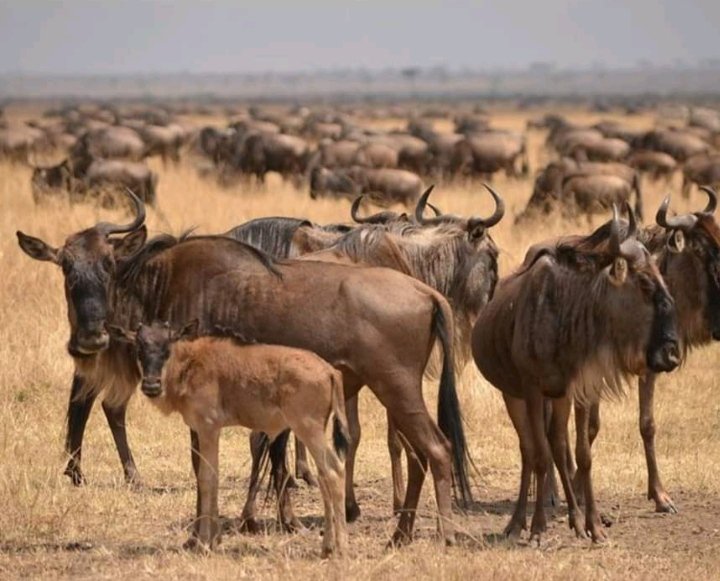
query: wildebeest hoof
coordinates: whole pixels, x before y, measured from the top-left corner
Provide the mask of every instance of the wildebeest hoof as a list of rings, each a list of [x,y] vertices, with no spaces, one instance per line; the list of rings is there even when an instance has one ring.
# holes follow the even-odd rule
[[[520,539],[522,531],[526,529],[526,524],[522,523],[515,520],[511,520],[509,524],[505,527],[504,532],[505,536],[510,540],[514,542]]]
[[[86,480],[82,472],[79,468],[72,466],[68,465],[64,471],[64,475],[68,476],[71,480],[73,486],[79,487],[86,484]]]
[[[309,470],[304,470],[297,476],[300,478],[310,487],[318,487],[318,482],[316,478],[312,472],[308,469]]]
[[[593,543],[600,544],[604,543],[608,539],[602,527],[600,522],[592,522],[590,523],[586,523],[586,530],[590,535],[592,539]]]
[[[294,534],[301,532],[305,530],[305,528],[302,524],[297,518],[293,516],[290,520],[286,520],[282,522],[282,528],[285,533]]]
[[[360,516],[361,512],[359,507],[356,503],[351,505],[346,505],[345,509],[346,513],[346,522],[351,523],[356,521]]]
[[[191,536],[182,546],[183,550],[191,552],[206,554],[211,552],[219,543],[220,541],[219,537],[217,537],[209,544],[200,540],[196,536]]]
[[[241,533],[245,534],[256,535],[262,533],[262,529],[258,521],[254,518],[245,518],[242,522],[239,529]]]
[[[386,546],[386,549],[396,549],[408,544],[412,543],[412,536],[407,534],[397,528],[391,539]]]
[[[678,510],[671,498],[666,492],[662,491],[663,492],[651,493],[648,495],[648,499],[655,500],[656,506],[656,512],[660,513],[673,514],[677,514]]]

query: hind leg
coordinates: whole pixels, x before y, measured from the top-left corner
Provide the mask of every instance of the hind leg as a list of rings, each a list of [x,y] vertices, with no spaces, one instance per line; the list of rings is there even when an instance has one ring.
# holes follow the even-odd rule
[[[355,496],[354,485],[354,468],[356,455],[361,436],[361,430],[359,420],[358,399],[358,395],[346,400],[345,404],[350,440],[346,459],[345,490],[345,509],[347,522],[353,522],[359,518],[360,514],[360,509]]]
[[[527,410],[535,453],[534,464],[536,479],[536,495],[535,510],[531,523],[531,538],[539,543],[542,533],[547,529],[547,522],[544,503],[544,492],[548,462],[550,457],[545,427],[544,412],[544,399],[542,394],[531,394],[526,400]]]
[[[535,453],[525,401],[503,394],[506,408],[518,436],[522,463],[520,485],[517,502],[511,519],[504,531],[505,535],[512,539],[520,538],[521,531],[527,529],[527,508],[528,496],[531,479],[533,462]]]
[[[318,485],[318,483],[310,468],[308,461],[306,446],[296,437],[295,440],[295,476],[305,481],[309,486],[314,487]]]
[[[333,554],[341,556],[347,552],[348,539],[345,518],[344,485],[344,467],[342,461],[327,440],[324,429],[321,422],[314,422],[310,424],[306,422],[304,426],[295,426],[294,430],[307,446],[318,470],[318,478],[323,500],[325,525],[322,547],[322,556],[327,557]]]
[[[568,451],[567,437],[571,400],[569,396],[552,400],[553,410],[550,431],[550,438],[553,458],[557,467],[568,506],[568,519],[570,528],[574,530],[579,539],[585,537],[584,529],[580,521],[579,508],[574,493],[567,463]]]
[[[256,500],[260,485],[261,472],[262,468],[261,463],[263,454],[269,443],[266,435],[260,432],[251,432],[249,438],[252,462],[250,479],[246,501],[241,514],[241,531],[253,534],[260,534],[261,528],[257,520]]]
[[[440,535],[448,545],[455,544],[455,531],[453,523],[451,502],[452,478],[451,445],[430,417],[426,409],[393,409],[392,414],[396,425],[415,452],[415,458],[408,463],[408,481],[403,510],[396,531],[393,536],[392,544],[397,545],[405,543],[412,539],[413,527],[420,494],[424,480],[428,462],[434,479],[438,517],[438,527]],[[424,408],[422,401],[418,404]]]
[[[393,510],[395,514],[399,514],[402,508],[403,504],[404,480],[402,466],[402,443],[399,435],[389,414],[388,415],[388,446],[390,454],[393,491]],[[412,461],[408,458],[408,462]]]

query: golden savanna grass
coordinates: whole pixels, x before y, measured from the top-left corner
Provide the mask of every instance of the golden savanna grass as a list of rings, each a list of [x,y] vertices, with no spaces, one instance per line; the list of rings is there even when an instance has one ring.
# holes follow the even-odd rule
[[[599,548],[575,539],[566,525],[564,507],[558,510],[540,549],[510,546],[499,538],[514,503],[519,476],[517,441],[498,393],[478,376],[471,364],[462,378],[460,392],[472,454],[480,470],[475,495],[478,503],[469,514],[457,517],[468,538],[460,546],[447,549],[433,539],[435,524],[431,480],[426,481],[415,543],[398,551],[383,548],[393,528],[388,460],[385,443],[385,414],[367,389],[361,397],[363,434],[356,481],[363,517],[350,527],[350,557],[343,562],[320,561],[319,517],[322,513],[317,490],[302,488],[295,494],[297,512],[311,528],[306,534],[284,535],[272,530],[272,502],[264,510],[269,532],[256,538],[228,532],[218,553],[205,557],[179,551],[194,511],[195,487],[189,460],[187,430],[179,417],[163,418],[140,394],[131,401],[127,431],[145,485],[137,491],[125,486],[113,443],[98,404],[87,427],[83,462],[89,485],[74,489],[62,474],[64,422],[72,365],[64,346],[68,334],[61,274],[57,267],[30,261],[18,248],[14,231],[20,229],[58,245],[69,234],[102,219],[123,218],[119,212],[59,204],[38,208],[31,201],[28,168],[4,165],[0,166],[0,520],[0,577],[163,578],[394,578],[527,578],[534,579],[605,578],[702,579],[720,576],[720,482],[720,401],[716,377],[717,347],[695,351],[681,371],[659,379],[656,399],[657,447],[664,482],[681,510],[676,516],[654,515],[652,504],[644,499],[646,480],[642,446],[637,427],[636,386],[631,387],[625,400],[603,405],[603,425],[595,450],[594,472],[600,507],[614,518],[607,544]],[[306,194],[272,179],[265,191],[224,190],[199,177],[189,163],[175,169],[160,169],[159,201],[163,216],[150,209],[148,222],[151,232],[180,232],[193,225],[201,232],[219,232],[254,217],[269,215],[305,216],[321,223],[348,219],[348,203],[334,200],[311,201]],[[501,274],[508,274],[520,261],[530,243],[565,232],[585,232],[605,218],[569,224],[550,219],[518,230],[512,220],[530,195],[531,180],[515,181],[499,177],[494,184],[508,202],[508,216],[492,233],[501,249]],[[237,428],[223,434],[221,453],[221,514],[236,518],[242,507],[249,467],[246,432]],[[478,184],[438,186],[433,199],[446,212],[488,214],[492,205]],[[492,117],[498,126],[522,128],[527,117],[518,113],[499,111]],[[548,158],[540,149],[544,134],[530,134],[533,169]],[[664,194],[664,187],[646,186],[646,208],[651,216]],[[676,197],[673,204],[680,210],[704,203],[696,193],[689,204]],[[436,384],[427,382],[425,390],[430,408],[434,409]],[[647,127],[654,121],[649,116],[630,118],[630,122]],[[573,114],[578,121],[593,121],[587,114]]]

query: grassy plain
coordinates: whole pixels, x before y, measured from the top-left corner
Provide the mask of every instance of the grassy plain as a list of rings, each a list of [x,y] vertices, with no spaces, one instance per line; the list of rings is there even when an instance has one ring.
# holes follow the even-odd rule
[[[600,506],[614,518],[607,543],[600,547],[573,538],[560,508],[540,548],[511,547],[499,538],[513,505],[519,476],[518,446],[499,395],[470,367],[461,380],[461,397],[472,453],[480,469],[474,510],[457,518],[470,540],[460,546],[446,549],[432,539],[435,526],[432,486],[425,483],[416,543],[397,551],[383,548],[393,529],[388,459],[385,444],[385,413],[367,390],[361,397],[363,432],[356,483],[364,516],[350,527],[350,557],[344,562],[320,561],[318,528],[291,537],[272,530],[272,502],[264,510],[269,532],[254,538],[230,532],[217,553],[206,557],[180,551],[193,512],[195,488],[189,460],[187,431],[179,417],[164,418],[139,395],[131,401],[128,423],[131,444],[145,484],[139,491],[126,487],[104,415],[96,408],[87,428],[83,461],[89,485],[74,489],[62,474],[64,422],[72,363],[63,346],[68,336],[61,272],[51,265],[31,262],[16,246],[16,228],[60,245],[65,236],[101,219],[120,218],[118,212],[61,204],[38,208],[31,202],[29,168],[0,164],[0,578],[241,578],[484,579],[577,579],[584,578],[707,579],[720,577],[720,409],[717,346],[694,352],[682,370],[660,379],[656,395],[657,445],[663,479],[681,511],[677,516],[654,515],[652,504],[645,500],[645,464],[637,423],[636,386],[629,387],[626,399],[604,405],[602,429],[595,450],[595,478]],[[151,232],[179,232],[193,225],[201,232],[219,232],[254,217],[269,215],[304,216],[321,223],[348,219],[347,201],[315,200],[274,179],[263,192],[221,188],[199,177],[189,163],[174,169],[160,169],[159,198],[162,215],[150,210],[148,221]],[[587,220],[572,224],[550,219],[517,230],[512,219],[529,197],[532,182],[499,178],[494,183],[508,202],[508,217],[491,232],[501,249],[501,274],[506,275],[520,262],[529,244],[560,233],[589,231]],[[221,513],[229,517],[240,515],[249,468],[246,433],[239,429],[225,432],[221,448]],[[488,214],[491,203],[478,185],[439,185],[432,197],[445,212]],[[296,494],[296,512],[313,524],[322,513],[317,491],[301,488]],[[524,128],[525,114],[499,111],[492,116],[497,126]],[[530,137],[533,169],[548,158],[540,147],[544,134],[535,132]],[[665,187],[646,186],[646,207],[650,216],[665,193]],[[436,387],[428,382],[425,392],[433,410]],[[627,122],[649,127],[653,118],[638,116]],[[571,114],[577,121],[593,121],[586,113]],[[676,196],[677,209],[690,207]],[[703,203],[697,194],[690,203]]]

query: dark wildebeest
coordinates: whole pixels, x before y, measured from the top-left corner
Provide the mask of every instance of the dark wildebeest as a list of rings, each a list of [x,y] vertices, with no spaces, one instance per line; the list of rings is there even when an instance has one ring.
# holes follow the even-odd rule
[[[683,129],[674,129],[658,129],[650,131],[643,135],[639,136],[633,144],[635,148],[645,149],[664,152],[670,155],[679,162],[684,162],[694,155],[706,152],[711,149],[708,143],[691,132]]]
[[[422,191],[423,186],[421,178],[416,174],[409,171],[397,169],[370,169],[356,166],[346,169],[329,170],[325,168],[314,168],[311,173],[310,184],[310,194],[313,199],[325,195],[355,197],[360,194],[367,194],[374,202],[386,204],[399,203],[409,206],[416,202]]]
[[[452,346],[453,325],[451,308],[443,295],[414,279],[392,270],[307,261],[276,261],[257,249],[226,237],[196,237],[178,240],[165,235],[145,244],[144,205],[133,195],[138,217],[125,227],[102,223],[70,236],[61,248],[53,248],[41,240],[18,232],[19,245],[31,257],[63,266],[70,326],[68,350],[74,359],[76,371],[71,394],[66,448],[71,457],[66,471],[76,483],[81,483],[80,456],[82,437],[91,406],[100,391],[108,389],[103,405],[108,414],[127,478],[134,478],[137,472],[126,439],[124,420],[127,403],[140,379],[131,350],[111,341],[105,329],[108,323],[131,329],[141,322],[161,319],[176,325],[198,317],[204,334],[219,326],[258,342],[298,347],[314,352],[342,371],[346,399],[354,397],[362,386],[367,384],[391,414],[394,423],[415,451],[415,461],[410,464],[405,503],[392,543],[402,543],[411,539],[417,505],[428,464],[434,478],[440,533],[447,543],[454,541],[451,502],[453,481],[463,504],[472,499],[467,472],[468,455],[455,385]],[[444,358],[440,382],[437,425],[428,414],[422,395],[422,377],[435,340],[441,341]],[[351,485],[346,492],[346,512],[359,513]],[[111,236],[128,232],[122,239]]]
[[[544,504],[545,477],[549,458],[544,416],[545,398],[551,398],[552,414],[550,437],[553,458],[558,469],[568,505],[570,526],[580,537],[589,531],[594,541],[603,540],[604,535],[592,489],[591,464],[586,407],[605,395],[622,393],[624,380],[631,375],[670,371],[680,363],[680,352],[674,301],[654,261],[647,250],[637,239],[634,217],[628,205],[630,225],[623,241],[616,208],[612,221],[588,236],[565,237],[531,248],[520,270],[501,281],[492,300],[480,314],[473,331],[472,350],[476,364],[486,379],[502,392],[510,417],[519,437],[522,465],[520,490],[515,510],[505,533],[516,538],[526,526],[526,507],[532,469],[536,475],[536,506],[531,525],[531,535],[538,540],[546,527]],[[567,424],[573,399],[583,405],[576,406],[578,430],[578,465],[585,484],[586,520],[581,524],[568,466]]]
[[[692,185],[695,184],[699,186],[706,185],[713,188],[720,188],[720,153],[711,155],[702,153],[688,159],[683,166],[683,177],[682,194],[685,198],[689,197]]]
[[[596,206],[595,197],[600,200],[628,199],[631,191],[635,193],[635,212],[641,219],[643,214],[641,185],[639,173],[633,168],[620,163],[578,162],[567,157],[547,165],[536,178],[531,197],[526,207],[516,218],[516,222],[561,210],[567,217],[576,217],[579,210],[586,211]],[[588,179],[589,176],[612,176],[614,179]],[[623,185],[616,178],[620,178],[629,185]],[[574,177],[583,178],[571,181]]]
[[[178,331],[164,324],[143,325],[134,333],[111,325],[110,330],[114,338],[135,345],[142,374],[142,391],[165,414],[179,412],[188,426],[198,437],[191,450],[197,485],[197,507],[192,536],[183,547],[212,549],[220,542],[221,532],[218,509],[219,441],[222,428],[237,425],[261,430],[273,439],[290,427],[308,447],[318,468],[325,518],[322,555],[327,557],[336,551],[341,557],[347,549],[347,534],[344,511],[344,473],[343,458],[349,444],[341,373],[318,356],[307,351],[274,345],[252,345],[239,338],[197,337],[197,319]],[[328,425],[332,425],[332,445],[326,433]]]
[[[685,354],[691,348],[709,344],[713,340],[720,340],[720,229],[714,216],[717,205],[717,195],[710,188],[702,188],[710,198],[704,211],[672,217],[668,215],[669,198],[665,199],[656,216],[657,226],[648,227],[640,235],[649,251],[654,255],[676,305],[681,349]],[[653,407],[656,373],[650,372],[639,380],[640,429],[645,451],[648,473],[648,499],[654,501],[657,512],[677,512],[676,507],[661,482],[655,454],[655,425]],[[595,404],[590,412],[590,446],[600,429],[599,406]],[[582,483],[577,481],[576,490],[582,487]]]
[[[233,167],[245,174],[255,176],[260,183],[264,183],[266,174],[271,171],[279,173],[283,179],[293,180],[297,185],[304,175],[311,153],[310,146],[303,138],[289,135],[272,133],[251,132],[251,133],[240,136],[234,151]]]

